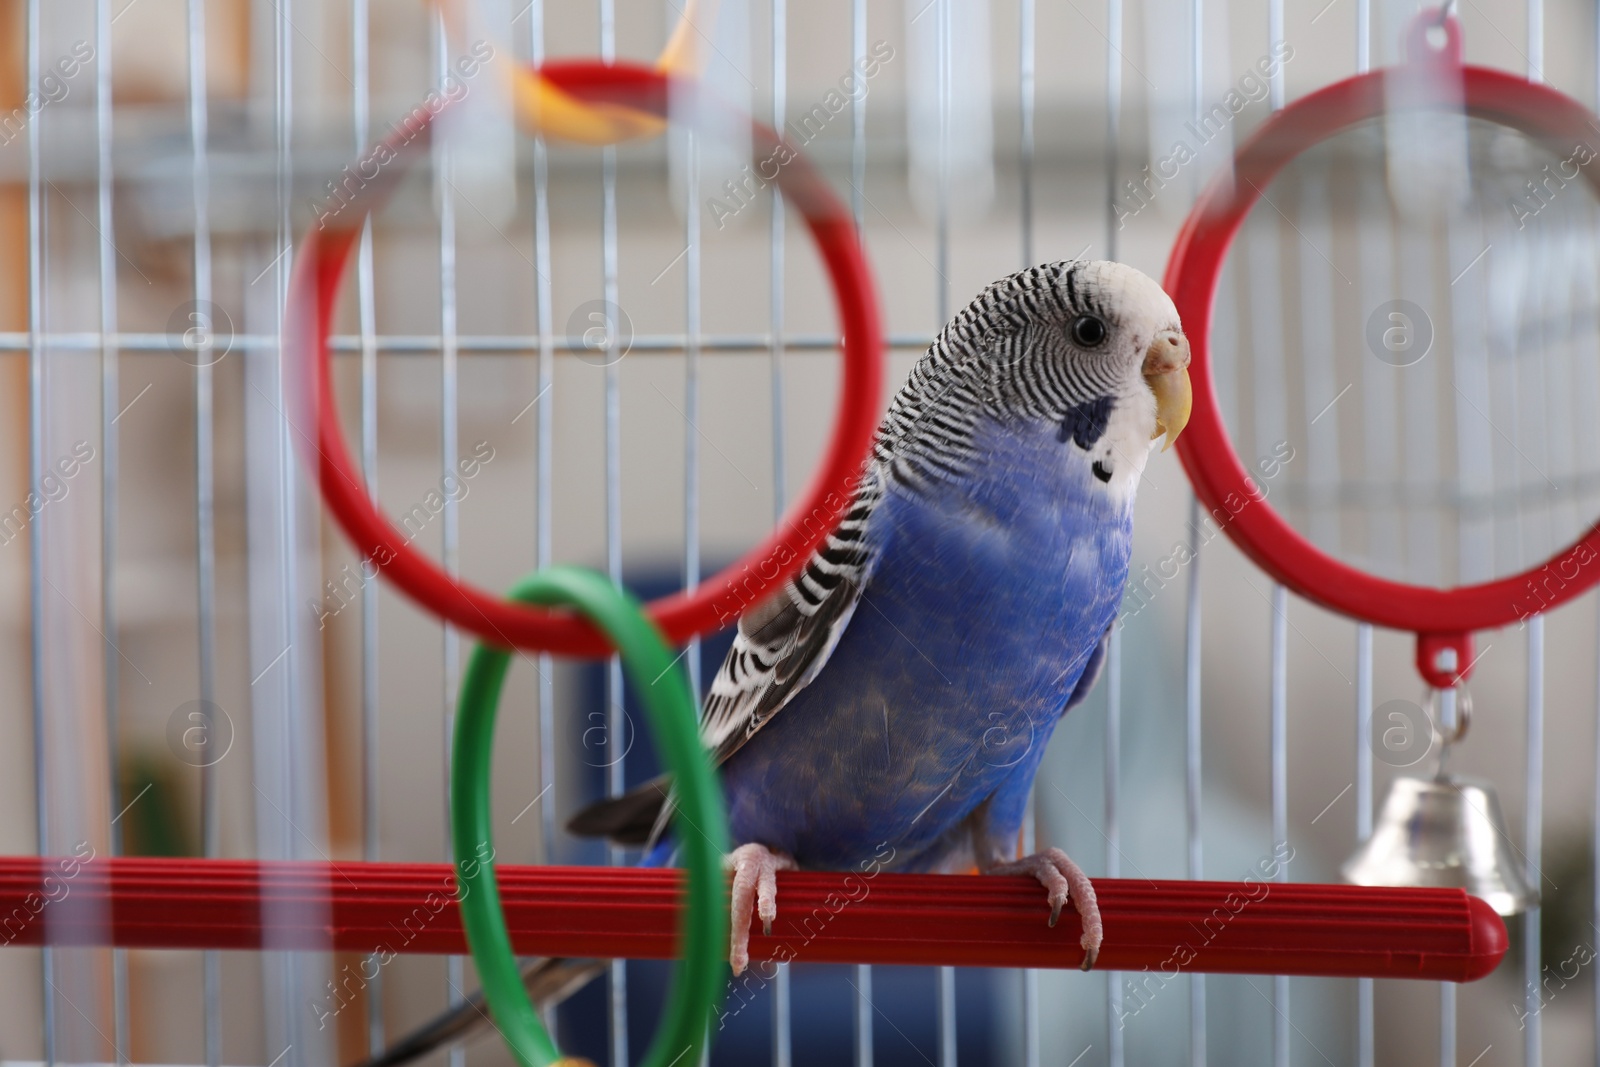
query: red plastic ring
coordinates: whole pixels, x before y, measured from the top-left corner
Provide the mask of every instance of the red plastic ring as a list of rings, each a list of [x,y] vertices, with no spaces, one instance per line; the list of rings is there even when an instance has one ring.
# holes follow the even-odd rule
[[[1516,575],[1476,585],[1444,589],[1393,582],[1356,570],[1318,549],[1266,503],[1228,437],[1213,382],[1210,346],[1213,308],[1224,258],[1248,211],[1284,165],[1315,144],[1355,124],[1384,115],[1386,72],[1378,71],[1347,79],[1304,97],[1270,117],[1238,151],[1232,179],[1213,184],[1192,211],[1175,243],[1164,278],[1190,339],[1195,398],[1191,421],[1178,443],[1178,452],[1198,496],[1209,511],[1232,516],[1223,526],[1235,543],[1261,568],[1286,585],[1325,607],[1376,624],[1426,635],[1460,635],[1513,623],[1576,597],[1600,579],[1600,522],[1545,564]],[[1600,124],[1582,105],[1558,91],[1504,73],[1479,67],[1459,67],[1466,113],[1515,129],[1565,159],[1577,144],[1599,144]],[[1600,167],[1581,168],[1586,179],[1600,194]],[[1452,678],[1464,677],[1465,665]]]
[[[403,162],[427,144],[432,117],[421,108],[356,167],[352,199],[330,215],[326,212],[306,238],[291,277],[284,338],[293,372],[302,376],[290,393],[306,407],[292,414],[298,438],[317,468],[326,506],[358,550],[423,608],[496,646],[588,657],[609,654],[610,646],[587,621],[567,612],[536,609],[506,600],[456,578],[419,553],[371,501],[361,471],[352,458],[339,423],[327,342],[341,282],[363,220],[397,182]],[[829,272],[843,333],[843,375],[839,405],[827,453],[803,496],[768,538],[698,588],[653,601],[647,609],[668,640],[677,643],[725,625],[799,570],[849,506],[876,430],[884,382],[884,358],[876,289],[850,214],[805,157],[764,126],[751,123],[759,166],[803,215]],[[647,67],[572,61],[545,65],[541,72],[562,89],[586,101],[617,104],[666,117],[670,78]],[[673,93],[695,91],[688,83],[671,82]]]

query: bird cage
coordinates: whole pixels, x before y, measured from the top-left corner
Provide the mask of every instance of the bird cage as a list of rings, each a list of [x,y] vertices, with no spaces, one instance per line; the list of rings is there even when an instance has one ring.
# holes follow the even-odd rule
[[[516,1063],[487,1020],[452,877],[452,745],[475,643],[515,647],[487,789],[501,895],[517,946],[599,960],[594,981],[543,1004],[543,1023],[566,1054],[617,1067],[639,1061],[671,984],[678,877],[565,829],[570,815],[661,770],[647,690],[585,630],[555,639],[498,597],[530,570],[580,563],[656,606],[690,691],[703,695],[765,580],[752,545],[817,544],[843,511],[821,476],[856,470],[884,401],[957,311],[992,281],[1039,262],[1117,259],[1158,278],[1205,335],[1200,432],[1153,456],[1139,483],[1132,567],[1098,685],[1048,739],[1019,845],[1067,850],[1097,883],[1109,931],[1100,966],[1084,974],[1075,937],[1045,932],[1038,893],[1018,879],[889,874],[844,906],[832,872],[785,873],[783,907],[826,921],[720,990],[709,1064],[1541,1064],[1600,1056],[1594,929],[1600,917],[1600,632],[1584,538],[1599,514],[1600,205],[1588,172],[1599,153],[1600,19],[1581,5],[1508,0],[1462,3],[947,0],[562,5],[500,1],[17,0],[0,6],[0,387],[11,411],[0,470],[0,574],[10,589],[0,732],[0,1063],[280,1065],[400,1061],[419,1027],[455,1010],[424,1062]],[[1387,795],[1447,771],[1481,780],[1466,811],[1516,898],[1505,923],[1456,890],[1332,886],[1385,842]],[[1425,596],[1517,578],[1519,611],[1448,641],[1340,588],[1306,589],[1284,544]],[[1217,938],[1218,882],[1259,886],[1270,903]],[[415,566],[371,551],[382,528]],[[1238,475],[1258,494],[1234,509],[1225,488]]]

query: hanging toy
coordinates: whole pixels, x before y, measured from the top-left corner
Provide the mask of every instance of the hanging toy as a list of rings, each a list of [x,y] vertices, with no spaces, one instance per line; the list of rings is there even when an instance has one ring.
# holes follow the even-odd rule
[[[1455,726],[1443,736],[1437,772],[1433,777],[1401,776],[1393,782],[1372,835],[1340,869],[1346,879],[1358,885],[1460,888],[1485,901],[1504,917],[1538,906],[1540,894],[1528,885],[1512,847],[1496,792],[1490,783],[1451,775],[1446,768],[1451,748],[1467,735],[1471,721],[1471,698],[1464,684],[1451,691],[1431,691],[1429,704],[1455,702]]]
[[[1447,747],[1463,738],[1471,715],[1464,685],[1473,665],[1473,633],[1519,622],[1581,595],[1600,579],[1600,522],[1538,567],[1480,584],[1443,588],[1399,583],[1348,565],[1314,545],[1274,509],[1229,440],[1213,377],[1212,329],[1223,263],[1245,219],[1276,176],[1303,152],[1358,124],[1391,116],[1393,107],[1448,108],[1510,128],[1561,159],[1593,138],[1599,121],[1581,104],[1549,87],[1499,71],[1462,64],[1461,26],[1438,7],[1418,14],[1405,32],[1406,65],[1359,75],[1307,95],[1275,113],[1239,149],[1230,179],[1215,183],[1197,203],[1175,244],[1165,277],[1192,343],[1193,417],[1177,449],[1203,507],[1218,515],[1229,502],[1226,531],[1250,559],[1280,582],[1320,605],[1360,620],[1417,634],[1416,667],[1445,710],[1460,696],[1462,715],[1446,736]],[[1348,878],[1367,885],[1459,886],[1485,898],[1502,914],[1512,914],[1538,902],[1510,854],[1500,808],[1492,787],[1445,774],[1443,760],[1434,778],[1400,778],[1385,804],[1377,830],[1345,868]],[[1600,193],[1600,170],[1583,168],[1583,180]]]

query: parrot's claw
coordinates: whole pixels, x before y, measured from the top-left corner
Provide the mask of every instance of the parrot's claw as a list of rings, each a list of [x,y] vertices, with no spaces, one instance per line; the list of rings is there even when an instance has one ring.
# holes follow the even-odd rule
[[[731,895],[730,965],[735,976],[740,975],[749,963],[748,945],[753,914],[762,920],[764,934],[770,937],[776,912],[776,872],[796,869],[795,860],[784,854],[753,843],[740,846],[725,858],[724,867],[734,873]]]
[[[1056,926],[1064,905],[1071,900],[1081,919],[1083,932],[1080,942],[1085,954],[1082,969],[1087,972],[1094,967],[1103,938],[1103,926],[1093,886],[1080,867],[1058,848],[1050,848],[1036,854],[990,868],[986,873],[997,875],[1027,874],[1033,876],[1046,888],[1051,911],[1049,927]]]

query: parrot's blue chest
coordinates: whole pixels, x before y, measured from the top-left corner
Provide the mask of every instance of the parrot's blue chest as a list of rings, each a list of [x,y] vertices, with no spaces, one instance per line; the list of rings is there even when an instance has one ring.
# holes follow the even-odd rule
[[[1117,609],[1127,574],[1131,535],[1131,501],[1117,501],[1093,474],[1085,453],[1044,429],[1028,436],[997,432],[977,441],[981,464],[958,486],[940,486],[919,495],[892,486],[869,520],[868,537],[879,553],[867,587],[836,647],[817,677],[723,766],[733,838],[789,852],[805,868],[851,868],[891,846],[893,867],[919,869],[963,862],[973,836],[1014,840],[1039,759],[1074,687]]]

